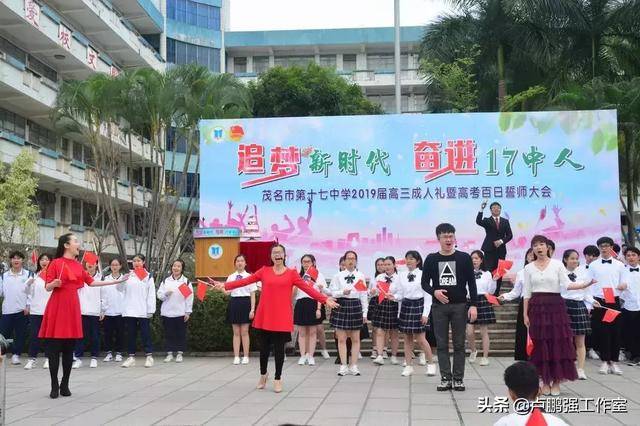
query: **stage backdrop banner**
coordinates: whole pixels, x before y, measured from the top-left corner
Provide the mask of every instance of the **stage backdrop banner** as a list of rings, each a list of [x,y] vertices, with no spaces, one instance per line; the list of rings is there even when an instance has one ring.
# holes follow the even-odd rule
[[[531,237],[540,232],[557,242],[558,258],[567,247],[580,250],[604,234],[619,240],[620,224],[616,111],[612,110],[591,111],[446,114],[421,114],[219,120],[200,121],[200,207],[201,225],[238,227],[247,235],[260,235],[260,240],[278,240],[287,247],[288,264],[294,267],[305,252],[315,254],[320,270],[330,277],[338,268],[338,258],[349,248],[359,254],[359,269],[371,277],[376,257],[392,255],[401,260],[407,250],[416,249],[423,255],[438,249],[435,226],[443,221],[455,225],[458,249],[469,251],[480,248],[485,231],[474,222],[482,200],[497,201],[503,205],[503,216],[510,220],[514,236],[507,249],[519,270]]]

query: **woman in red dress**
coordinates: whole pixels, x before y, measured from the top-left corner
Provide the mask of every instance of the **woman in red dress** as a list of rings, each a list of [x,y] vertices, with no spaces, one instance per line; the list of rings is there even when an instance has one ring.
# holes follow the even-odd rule
[[[55,258],[48,266],[45,279],[47,291],[53,291],[45,310],[38,338],[47,339],[47,354],[51,379],[51,387],[50,398],[57,398],[59,394],[70,397],[69,381],[73,359],[73,351],[77,339],[83,338],[81,314],[78,291],[85,283],[91,286],[100,286],[117,284],[126,281],[126,277],[113,281],[95,281],[83,268],[76,258],[79,254],[80,243],[75,235],[70,232],[59,237]],[[63,374],[62,381],[58,384],[58,372],[60,360],[60,353],[62,353],[62,360]]]
[[[293,316],[291,298],[293,286],[297,287],[318,301],[333,309],[339,306],[334,300],[319,292],[299,275],[297,271],[286,267],[285,262],[286,253],[284,246],[277,244],[271,248],[271,258],[273,266],[263,267],[253,274],[245,278],[225,283],[213,281],[215,288],[220,291],[225,290],[232,290],[258,281],[262,282],[261,296],[252,326],[260,331],[260,378],[257,388],[264,389],[267,379],[267,368],[271,345],[273,345],[276,368],[274,379],[274,390],[277,394],[282,391],[281,373],[284,360],[284,349],[285,343],[291,340],[291,333],[293,329]]]

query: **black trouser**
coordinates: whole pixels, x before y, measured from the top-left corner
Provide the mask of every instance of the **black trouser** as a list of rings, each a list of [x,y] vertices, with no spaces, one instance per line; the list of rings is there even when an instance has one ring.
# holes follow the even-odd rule
[[[99,335],[99,316],[82,315],[82,319],[83,339],[78,339],[75,348],[75,357],[80,358],[84,355],[84,351],[86,346],[86,340],[89,343],[91,351],[91,356],[94,358],[98,357],[99,353],[99,346],[100,342]]]
[[[0,333],[7,339],[11,339],[14,332],[13,342],[10,346],[9,352],[15,355],[21,355],[24,347],[24,343],[26,336],[28,318],[23,311],[11,314],[3,314],[0,318]]]
[[[528,330],[524,323],[523,306],[523,301],[520,297],[518,307],[516,327],[515,342],[514,359],[517,361],[527,361],[529,357],[526,352],[526,348],[527,336]]]
[[[125,317],[124,320],[127,331],[127,347],[129,356],[135,356],[137,336],[137,331],[140,330],[141,339],[143,344],[143,349],[146,355],[150,355],[153,351],[152,344],[150,326],[150,319],[148,318]]]
[[[442,380],[457,380],[462,381],[464,377],[465,361],[465,344],[467,317],[467,307],[466,303],[458,303],[438,304],[434,303],[432,306],[433,324],[435,334],[437,342],[437,355]],[[453,347],[453,370],[452,372],[449,354],[449,332],[450,324]]]
[[[163,315],[162,319],[164,327],[165,337],[165,348],[167,352],[184,352],[186,345],[186,332],[187,324],[184,320],[184,316],[176,317],[164,317]]]
[[[622,318],[622,332],[625,348],[630,354],[630,359],[633,360],[640,357],[640,311],[631,311],[623,309],[621,314]]]
[[[60,387],[64,388],[68,388],[73,361],[73,356],[76,339],[57,339],[53,338],[46,341],[47,356],[49,361],[49,368],[51,380],[51,388],[56,390]],[[62,365],[63,375],[60,384],[58,384],[58,373],[60,361],[60,354],[62,354]]]
[[[103,322],[104,326],[105,344],[105,350],[111,353],[121,354],[123,349],[124,337],[124,321],[122,315],[116,316],[105,316]]]
[[[620,315],[611,323],[604,323],[602,319],[606,313],[606,309],[598,308],[592,309],[592,324],[593,336],[597,343],[596,346],[599,350],[599,354],[602,361],[609,362],[618,362],[621,343],[621,339],[622,319]],[[620,311],[620,299],[615,297],[615,303],[605,303],[604,299],[598,298],[594,298],[604,307],[614,309]]]
[[[271,350],[271,346],[273,346],[274,357],[276,366],[274,380],[280,380],[285,356],[285,345],[291,338],[291,334],[287,332],[282,332],[261,330],[259,339],[260,347],[260,375],[266,375],[267,373],[268,360]]]
[[[43,339],[38,338],[40,328],[43,317],[43,315],[39,315],[31,314],[29,317],[30,337],[29,350],[29,358],[36,358],[41,349],[46,353],[46,351]]]

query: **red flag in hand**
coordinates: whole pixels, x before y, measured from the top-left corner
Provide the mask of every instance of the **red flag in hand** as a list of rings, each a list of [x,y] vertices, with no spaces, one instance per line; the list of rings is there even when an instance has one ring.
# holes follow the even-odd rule
[[[146,270],[142,267],[138,267],[134,269],[135,276],[136,275],[140,281],[144,280],[146,278],[148,274]]]
[[[312,266],[307,270],[306,274],[309,275],[314,282],[317,280],[319,272],[318,271],[314,266]]]
[[[534,344],[529,334],[527,334],[526,351],[527,356],[529,356],[530,357],[533,352],[534,346]]]
[[[610,253],[613,258],[617,259],[618,255],[613,248],[614,247],[609,247],[609,249],[608,249]]]
[[[496,280],[501,278],[511,269],[513,265],[513,261],[509,260],[499,259],[498,264],[496,268],[492,273],[493,279]]]
[[[99,257],[94,253],[90,251],[85,251],[83,255],[82,260],[86,262],[87,264],[96,265],[99,259]]]
[[[207,290],[208,285],[204,282],[200,280],[197,280],[198,286],[197,284],[196,297],[202,302],[203,302],[205,298]]]
[[[488,302],[493,305],[500,305],[500,303],[497,297],[492,294],[486,294],[484,295]]]
[[[38,258],[38,254],[37,250],[34,249],[31,254],[31,263],[36,266],[38,266],[37,264]]]
[[[377,288],[379,292],[378,299],[378,303],[382,303],[382,302],[387,294],[389,293],[390,283],[385,282],[381,281],[377,281]]]
[[[187,298],[193,293],[186,283],[182,283],[178,288],[178,289],[182,294],[185,299]]]
[[[602,321],[602,322],[607,323],[612,323],[620,313],[621,312],[613,309],[606,309],[605,315],[603,316]]]
[[[535,407],[529,417],[526,423],[526,426],[547,426],[547,423],[541,411],[538,407]]]
[[[604,288],[603,289],[603,293],[605,301],[608,304],[614,304],[615,302],[615,297],[613,289],[614,288],[608,287]]]
[[[364,292],[367,291],[367,287],[365,283],[361,278],[354,286],[354,289],[360,292]]]

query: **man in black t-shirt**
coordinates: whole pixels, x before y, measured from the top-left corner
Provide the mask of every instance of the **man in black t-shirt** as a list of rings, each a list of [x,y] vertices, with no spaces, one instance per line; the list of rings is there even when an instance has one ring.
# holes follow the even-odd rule
[[[470,255],[455,249],[455,229],[450,223],[442,223],[436,227],[436,234],[441,247],[439,252],[429,254],[424,261],[421,285],[423,289],[433,297],[432,312],[433,327],[437,343],[438,360],[441,376],[441,383],[437,387],[437,391],[455,390],[464,392],[465,344],[465,334],[467,318],[472,322],[476,320],[477,314],[476,304],[477,294],[474,271]],[[448,341],[450,323],[454,351],[452,372],[449,356],[449,346]],[[470,298],[469,303],[471,307],[467,308],[467,288]]]

